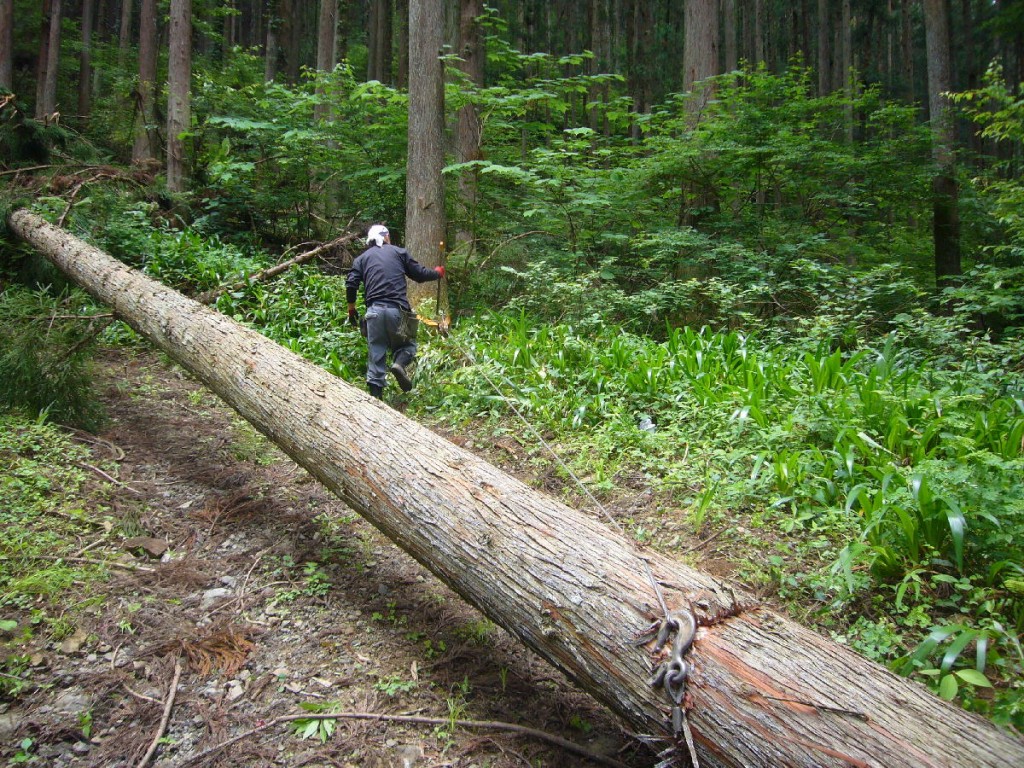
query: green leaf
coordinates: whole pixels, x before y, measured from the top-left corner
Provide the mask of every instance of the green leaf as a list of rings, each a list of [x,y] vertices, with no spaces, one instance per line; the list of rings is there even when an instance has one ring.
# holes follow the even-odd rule
[[[0,620],[0,631],[12,632],[18,627],[18,622],[13,620]]]
[[[956,671],[955,675],[965,682],[973,686],[991,688],[992,686],[990,682],[986,676],[975,669],[964,669]]]
[[[939,696],[946,701],[951,701],[956,697],[959,687],[955,675],[950,674],[943,677],[939,686]]]

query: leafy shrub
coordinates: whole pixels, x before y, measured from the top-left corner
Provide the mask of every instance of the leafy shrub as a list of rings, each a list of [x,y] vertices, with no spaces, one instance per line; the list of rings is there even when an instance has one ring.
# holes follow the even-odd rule
[[[77,292],[58,296],[12,287],[0,294],[0,334],[7,340],[0,354],[0,405],[25,409],[35,416],[93,431],[103,422],[103,410],[92,388],[89,369],[91,347],[101,326],[88,317],[90,307]]]

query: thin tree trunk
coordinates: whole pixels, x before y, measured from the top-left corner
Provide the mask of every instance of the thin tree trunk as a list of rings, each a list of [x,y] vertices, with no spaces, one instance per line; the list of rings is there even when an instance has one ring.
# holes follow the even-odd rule
[[[83,121],[88,121],[91,109],[92,79],[92,39],[94,22],[95,0],[82,0],[81,25],[82,44],[80,56],[78,91],[78,116]]]
[[[685,660],[694,666],[683,699],[700,764],[706,768],[783,765],[789,768],[1001,768],[1024,764],[1024,741],[938,698],[924,688],[760,606],[725,583],[635,543],[598,520],[539,493],[252,330],[148,278],[22,209],[8,217],[11,228],[136,330],[186,368],[317,479],[485,615],[557,667],[616,714],[635,732],[675,744],[672,764],[685,765],[685,747],[666,718],[673,707],[664,689],[650,685],[652,665],[665,659],[644,632],[668,612],[684,625],[693,614],[700,624]]]
[[[140,26],[139,43],[139,80],[135,97],[135,123],[132,162],[138,164],[145,164],[159,157],[160,149],[157,112],[157,33],[156,0],[142,0],[139,21]]]
[[[764,0],[754,0],[753,23],[754,21],[754,54],[755,62],[759,64],[766,62],[766,38],[767,28],[765,22],[765,9]]]
[[[826,96],[830,91],[831,49],[829,43],[831,32],[829,0],[818,0],[818,15],[817,40],[818,96]]]
[[[724,72],[734,72],[738,66],[737,41],[737,31],[736,0],[722,0],[723,12],[724,52]]]
[[[955,170],[955,127],[951,105],[946,94],[952,90],[951,60],[948,0],[925,0],[926,43],[929,92],[929,110],[933,133],[932,155],[936,166],[936,174],[933,180],[933,228],[935,255],[935,275],[938,287],[950,285],[955,277],[961,274],[959,230],[958,187]]]
[[[191,0],[171,0],[168,71],[167,172],[167,187],[170,192],[184,192],[187,186],[185,148],[183,134],[190,129],[191,116],[190,93],[191,67]]]
[[[842,75],[843,93],[845,98],[844,111],[845,130],[847,143],[853,143],[853,82],[852,15],[851,0],[843,0],[841,10],[841,25],[842,31],[841,35],[842,49]]]
[[[267,10],[264,73],[264,82],[271,82],[276,78],[278,67],[279,46],[278,31],[281,23],[278,11],[278,0],[269,0]]]
[[[128,50],[131,44],[132,14],[134,0],[121,0],[121,9],[118,42],[118,68],[124,68],[128,53]]]
[[[9,91],[13,91],[13,36],[14,14],[14,0],[0,0],[0,88],[4,88]]]
[[[338,0],[320,0],[318,23],[317,50],[317,60],[316,69],[322,73],[330,72],[334,67],[336,62],[337,40],[337,22]],[[321,87],[318,91],[319,99],[314,110],[314,120],[320,120],[329,119],[331,108]]]
[[[910,11],[912,0],[901,0],[901,71],[904,84],[904,96],[909,101],[913,100],[915,92],[913,57],[913,41]]]
[[[57,99],[56,95],[61,35],[62,0],[45,0],[44,9],[43,34],[40,41],[40,46],[35,117],[40,120],[49,120],[57,112]]]
[[[442,244],[446,239],[445,189],[442,171],[444,164],[444,75],[440,56],[443,44],[444,22],[444,8],[442,0],[410,0],[410,66],[406,211],[406,246],[414,257],[427,266],[440,265]],[[414,307],[421,301],[435,293],[437,287],[413,282],[410,286],[410,301]]]
[[[486,54],[482,34],[477,19],[483,12],[483,0],[461,0],[459,22],[459,67],[474,86],[482,86],[484,81],[484,58]],[[482,127],[475,104],[469,103],[460,107],[457,114],[455,153],[457,162],[464,163],[481,159]],[[459,200],[462,211],[456,241],[471,254],[475,238],[475,221],[477,209],[477,169],[463,171],[459,176]]]
[[[395,86],[400,89],[407,89],[409,82],[409,0],[396,0],[396,30],[397,34],[396,53],[396,65]]]

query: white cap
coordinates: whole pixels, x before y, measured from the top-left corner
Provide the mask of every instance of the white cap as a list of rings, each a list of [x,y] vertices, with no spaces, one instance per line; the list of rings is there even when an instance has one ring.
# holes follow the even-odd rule
[[[388,229],[383,225],[374,225],[369,230],[367,240],[367,244],[375,243],[378,246],[383,245],[384,241],[389,235]]]

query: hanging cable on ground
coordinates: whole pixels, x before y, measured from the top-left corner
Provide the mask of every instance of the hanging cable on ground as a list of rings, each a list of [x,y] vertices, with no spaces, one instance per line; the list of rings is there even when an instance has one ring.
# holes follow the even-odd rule
[[[663,687],[670,703],[670,729],[676,743],[660,755],[664,760],[659,766],[669,767],[674,759],[680,737],[684,739],[692,768],[699,768],[695,746],[686,715],[685,699],[686,687],[693,665],[684,658],[694,643],[698,621],[691,608],[685,608],[673,616],[668,607],[661,589],[647,559],[639,553],[635,552],[650,583],[664,615],[645,635],[648,642],[655,634],[658,638],[653,650],[656,655],[666,647],[669,638],[675,633],[671,653],[667,660],[658,665],[649,683],[653,687]],[[624,539],[628,539],[621,525],[591,492],[513,402],[504,393],[470,351],[450,336],[446,328],[442,334],[471,364],[477,367],[482,377],[582,492]],[[502,373],[501,378],[510,391],[515,389],[513,383]]]

